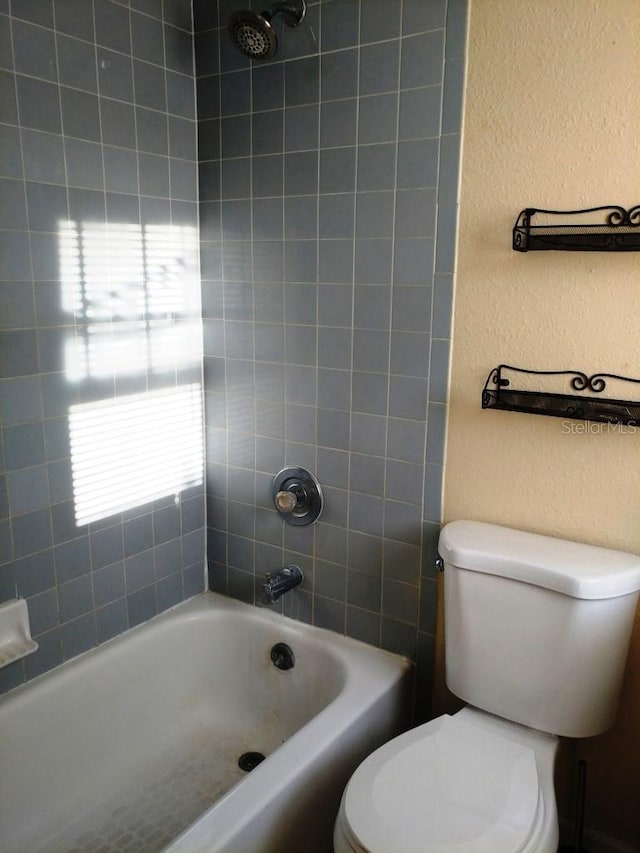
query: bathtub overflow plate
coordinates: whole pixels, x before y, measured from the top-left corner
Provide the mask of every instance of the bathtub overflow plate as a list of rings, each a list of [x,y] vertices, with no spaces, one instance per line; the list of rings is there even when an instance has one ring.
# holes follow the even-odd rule
[[[285,670],[292,669],[295,665],[295,657],[291,648],[286,643],[276,643],[272,648],[270,654],[271,660],[278,669]]]

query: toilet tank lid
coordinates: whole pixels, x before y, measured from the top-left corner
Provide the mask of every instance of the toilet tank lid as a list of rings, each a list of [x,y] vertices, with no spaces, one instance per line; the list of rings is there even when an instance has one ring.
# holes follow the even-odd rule
[[[439,552],[445,564],[464,569],[501,576],[549,589],[580,599],[606,599],[634,593],[640,589],[640,557],[633,554],[475,521],[455,521],[443,526],[439,541]]]

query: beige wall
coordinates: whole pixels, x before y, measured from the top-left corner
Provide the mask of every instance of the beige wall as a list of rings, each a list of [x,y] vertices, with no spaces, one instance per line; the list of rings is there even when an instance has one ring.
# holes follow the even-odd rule
[[[640,253],[515,253],[510,247],[512,225],[519,211],[526,206],[566,210],[614,203],[629,207],[640,203],[640,1],[624,0],[471,0],[451,394],[445,488],[445,519],[481,519],[640,553],[640,434],[567,435],[560,419],[480,410],[481,389],[491,368],[502,362],[533,369],[573,369],[640,376]],[[589,760],[589,824],[613,836],[640,846],[640,625],[636,625],[621,715],[614,731],[578,748]]]

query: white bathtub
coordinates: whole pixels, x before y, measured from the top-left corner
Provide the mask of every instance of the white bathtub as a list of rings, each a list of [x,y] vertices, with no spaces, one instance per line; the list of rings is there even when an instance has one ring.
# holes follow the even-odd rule
[[[412,666],[407,661],[350,640],[208,592],[21,687],[0,700],[0,850],[10,853],[69,853],[145,851],[255,853],[328,853],[343,786],[364,756],[406,726]],[[295,668],[283,672],[272,664],[269,651],[276,642],[288,643],[295,655]],[[257,750],[268,757],[248,774],[237,767],[239,754]]]

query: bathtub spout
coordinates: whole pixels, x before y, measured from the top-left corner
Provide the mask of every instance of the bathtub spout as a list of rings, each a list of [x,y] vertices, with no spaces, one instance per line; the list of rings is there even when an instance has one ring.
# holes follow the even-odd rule
[[[283,568],[279,571],[275,573],[267,573],[264,585],[264,602],[267,604],[273,604],[286,592],[298,586],[303,580],[303,574],[300,568],[296,565],[292,564]]]

